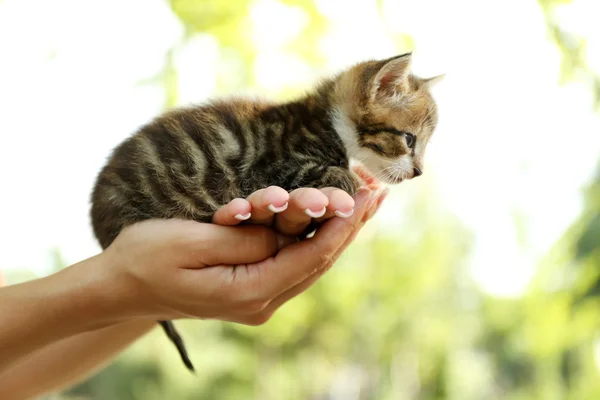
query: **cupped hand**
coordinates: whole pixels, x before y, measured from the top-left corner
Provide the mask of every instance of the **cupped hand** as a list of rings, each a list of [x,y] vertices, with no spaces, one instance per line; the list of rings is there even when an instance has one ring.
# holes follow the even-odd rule
[[[355,201],[348,193],[338,188],[330,187],[320,189],[310,188],[299,188],[288,193],[285,189],[275,186],[271,186],[252,193],[247,199],[237,198],[220,208],[214,215],[212,222],[217,225],[230,226],[245,223],[259,224],[272,227],[279,232],[288,235],[297,235],[303,232],[311,222],[315,221],[320,223],[333,217],[346,218],[351,217],[354,211]],[[363,187],[376,192],[384,192],[379,182],[362,167],[358,164],[353,170],[357,178],[361,181]]]
[[[291,298],[305,290],[329,268],[376,210],[385,193],[364,188],[354,198],[354,210],[351,216],[344,218],[334,218],[325,222],[312,239],[298,242],[267,227],[256,225],[232,227],[181,220],[154,220],[142,222],[124,229],[113,243],[102,255],[114,286],[110,289],[119,295],[119,302],[123,313],[129,316],[165,320],[183,318],[212,318],[248,324],[260,324],[267,320],[275,310]]]

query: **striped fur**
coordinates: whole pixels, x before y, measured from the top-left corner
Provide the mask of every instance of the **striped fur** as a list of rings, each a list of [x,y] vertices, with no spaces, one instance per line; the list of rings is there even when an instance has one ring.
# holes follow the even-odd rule
[[[173,110],[158,117],[123,142],[115,149],[99,175],[92,196],[91,220],[95,234],[103,249],[108,247],[124,227],[139,221],[154,218],[180,218],[209,222],[217,209],[237,197],[245,198],[254,191],[274,184],[289,191],[302,187],[338,187],[354,195],[359,183],[350,170],[349,163],[351,157],[360,161],[378,177],[392,184],[421,174],[424,150],[437,122],[436,106],[428,90],[433,80],[418,79],[409,72],[411,54],[406,54],[385,60],[363,62],[320,84],[313,92],[298,100],[282,104],[236,99],[214,101],[204,105]],[[177,332],[169,322],[164,331],[174,340]],[[183,357],[186,353],[183,344],[177,344]]]

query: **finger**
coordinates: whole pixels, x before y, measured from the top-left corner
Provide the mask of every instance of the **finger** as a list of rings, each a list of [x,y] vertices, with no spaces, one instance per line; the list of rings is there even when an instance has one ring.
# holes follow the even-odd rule
[[[329,200],[327,196],[319,190],[314,188],[301,188],[295,190],[290,193],[289,201],[289,205],[287,210],[277,215],[275,219],[275,227],[278,231],[288,235],[296,235],[301,233],[309,224],[313,218],[319,218],[324,216]]]
[[[288,207],[289,193],[283,188],[275,186],[270,186],[270,187],[256,191],[250,195],[247,199],[251,205],[252,209],[252,216],[249,221],[257,224],[270,225],[272,224],[274,214],[285,211]]]
[[[363,165],[357,164],[352,168],[353,172],[357,174],[364,182],[367,188],[374,190],[380,187],[380,183]]]
[[[231,293],[238,293],[237,302],[243,303],[265,302],[265,307],[261,311],[266,319],[272,313],[286,301],[310,287],[322,274],[337,258],[341,252],[354,238],[366,220],[364,216],[367,211],[367,204],[372,203],[369,190],[360,190],[355,197],[356,203],[354,215],[347,219],[334,219],[325,223],[323,227],[314,238],[309,241],[295,243],[280,251],[277,256],[256,264],[239,266],[235,268],[227,267],[215,267],[202,270],[209,275],[200,282],[195,283],[194,290],[201,290],[198,286],[211,285],[205,289],[214,291],[215,282],[221,289],[216,295],[231,297]],[[269,307],[269,300],[279,298]],[[245,316],[240,316],[239,322],[244,320]]]
[[[231,322],[244,323],[249,323],[254,326],[256,321],[266,322],[281,306],[293,298],[301,294],[307,290],[322,277],[329,268],[325,268],[309,275],[306,279],[286,290],[270,301],[265,301],[266,306],[257,314],[253,315],[241,314],[232,319]],[[343,252],[356,237],[361,228],[365,225],[366,219],[363,218],[357,222],[357,227],[338,250],[332,259],[332,264],[338,259]],[[230,273],[231,267],[222,269],[221,273]]]
[[[212,223],[226,226],[237,225],[242,222],[249,219],[251,216],[251,204],[245,199],[237,198],[218,209],[213,216]]]
[[[270,315],[288,301],[302,293],[312,286],[329,268],[324,269],[311,275],[303,281],[282,293],[270,302],[264,310],[267,315]],[[354,240],[368,219],[364,217],[356,221],[354,230],[336,252],[332,258],[332,264],[337,260],[346,249]],[[370,196],[362,196],[357,199],[356,207],[360,209],[364,208],[364,212],[365,216],[375,208],[379,206],[385,197],[385,194],[373,201],[373,193],[370,193]]]
[[[372,192],[367,196],[357,199],[357,203],[356,207],[361,207],[359,208],[364,209],[363,213],[363,217],[358,220],[355,224],[355,228],[351,234],[337,251],[334,256],[334,261],[338,259],[348,246],[353,242],[360,231],[368,220],[366,216],[369,212],[374,206],[373,198],[373,194]]]
[[[353,214],[355,201],[348,193],[338,188],[330,187],[320,189],[320,191],[326,195],[328,199],[325,216],[317,219],[318,223],[336,216],[343,218],[348,218]]]
[[[338,250],[353,233],[356,228],[361,222],[366,211],[366,205],[365,197],[370,194],[366,191],[360,191],[357,196],[357,205],[361,206],[355,209],[354,215],[346,219],[334,218],[324,223],[311,240],[303,241],[293,244],[279,251],[277,255],[261,264],[247,266],[249,271],[254,270],[262,276],[260,291],[265,299],[272,299],[301,282],[320,270],[328,267],[333,261]]]
[[[367,207],[367,211],[364,217],[365,221],[371,219],[375,214],[387,196],[389,192],[389,188],[380,188],[380,189],[373,191],[371,198]]]
[[[267,319],[279,309],[284,304],[293,298],[301,294],[307,290],[321,278],[329,269],[327,267],[312,274],[306,279],[280,294],[266,305],[260,313],[263,319]],[[364,215],[355,226],[355,229],[333,256],[331,266],[355,239],[358,234],[369,218],[369,214],[374,214],[380,206],[387,195],[388,190],[386,189],[380,194],[371,192],[369,197],[360,198],[361,203],[355,206],[359,208],[363,206],[366,207]]]
[[[377,201],[376,200],[375,208],[373,212],[373,216],[375,215],[381,206],[383,202],[387,197],[389,193],[389,189],[387,188],[385,188],[382,193],[379,197]]]
[[[178,234],[180,243],[175,250],[181,252],[181,256],[186,257],[188,268],[199,268],[206,266],[228,264],[243,264],[259,262],[272,256],[285,245],[285,241],[290,239],[277,234],[271,229],[260,226],[249,225],[232,227],[191,222],[186,229],[179,229]]]
[[[306,279],[298,284],[280,294],[268,304],[262,312],[267,315],[271,315],[284,304],[293,298],[301,294],[307,290],[323,276],[325,272],[329,270],[329,268],[323,268],[325,269],[315,272]],[[361,229],[364,225],[366,221],[361,221],[357,224],[356,228],[337,251],[331,260],[333,260],[332,265],[341,255],[354,240]]]

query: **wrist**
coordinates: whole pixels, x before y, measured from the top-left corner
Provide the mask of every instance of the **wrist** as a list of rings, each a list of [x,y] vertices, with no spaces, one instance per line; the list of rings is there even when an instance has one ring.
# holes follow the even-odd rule
[[[0,292],[0,315],[2,322],[0,329],[0,370],[21,358],[42,347],[61,339],[115,324],[127,319],[126,309],[119,306],[119,289],[115,285],[110,269],[105,268],[103,256],[99,255],[76,264],[47,277],[3,288]]]
[[[107,264],[106,257],[101,253],[64,269],[43,279],[49,281],[45,284],[49,289],[47,301],[45,301],[58,322],[64,323],[81,332],[100,328],[122,322],[127,319],[127,308],[122,306],[123,289],[118,284],[118,280],[113,271]]]

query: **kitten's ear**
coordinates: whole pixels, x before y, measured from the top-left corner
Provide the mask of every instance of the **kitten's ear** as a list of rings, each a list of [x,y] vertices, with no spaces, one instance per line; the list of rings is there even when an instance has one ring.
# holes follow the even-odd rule
[[[379,98],[399,98],[401,94],[407,87],[412,57],[412,53],[407,53],[400,56],[395,57],[385,62],[376,74],[371,89],[371,99],[375,100]]]
[[[434,87],[445,78],[445,74],[441,74],[431,78],[425,79],[422,80],[422,82],[427,88],[431,88]]]

